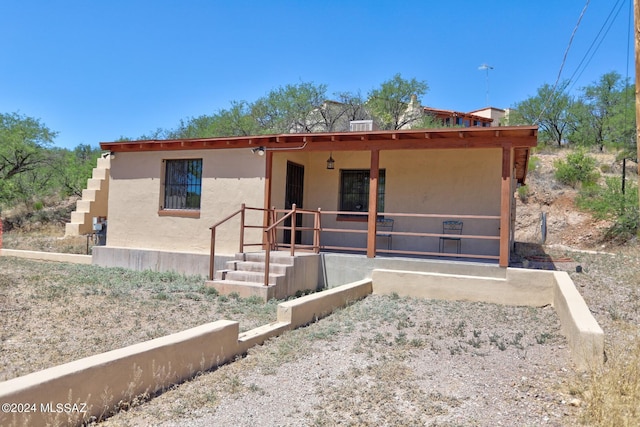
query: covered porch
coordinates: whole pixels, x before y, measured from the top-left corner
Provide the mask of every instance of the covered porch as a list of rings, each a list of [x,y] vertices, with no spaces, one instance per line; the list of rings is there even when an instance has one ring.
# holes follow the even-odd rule
[[[286,250],[294,254],[300,251],[354,253],[366,254],[368,258],[384,255],[486,261],[507,268],[512,245],[515,220],[515,189],[525,181],[530,149],[537,144],[537,127],[505,127],[498,128],[434,129],[415,131],[378,131],[323,134],[292,134],[251,138],[249,143],[256,155],[263,154],[265,159],[264,206],[241,207],[243,219],[249,209],[254,222],[241,221],[239,252],[244,252],[249,245],[255,250]],[[462,228],[452,232],[444,229],[444,223],[457,222]],[[215,251],[215,236],[212,242],[212,256]],[[212,227],[214,236],[216,228],[225,220]]]

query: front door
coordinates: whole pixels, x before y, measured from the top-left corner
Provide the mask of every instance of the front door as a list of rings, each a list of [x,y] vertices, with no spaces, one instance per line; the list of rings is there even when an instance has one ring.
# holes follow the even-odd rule
[[[303,208],[303,202],[304,172],[304,166],[288,161],[287,164],[286,185],[285,204],[285,209],[291,209],[293,204],[295,204],[297,208]],[[290,243],[291,239],[291,231],[287,229],[284,232],[284,243]],[[302,214],[296,214],[296,227],[301,226],[302,224]],[[296,244],[300,244],[302,235],[301,231],[296,231],[295,240]],[[285,227],[291,227],[291,221],[289,217],[284,223]]]

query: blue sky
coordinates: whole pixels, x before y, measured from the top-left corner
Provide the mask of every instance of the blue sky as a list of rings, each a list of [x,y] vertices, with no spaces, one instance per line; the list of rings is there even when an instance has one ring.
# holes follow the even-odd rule
[[[59,132],[55,145],[71,148],[81,144],[95,145],[124,136],[135,138],[159,128],[175,128],[180,120],[228,108],[232,100],[253,101],[279,86],[303,82],[328,85],[328,93],[360,90],[363,95],[395,74],[428,82],[429,91],[421,100],[423,105],[468,112],[487,106],[487,72],[477,69],[483,63],[489,64],[489,105],[505,109],[535,94],[540,85],[555,83],[566,48],[587,0],[545,0],[529,1],[497,0],[448,2],[421,0],[227,1],[207,0],[102,1],[92,0],[0,0],[0,112],[38,117],[49,128]],[[604,73],[615,71],[634,80],[633,38],[629,22],[633,0],[591,0],[578,28],[561,75],[566,80],[575,73],[594,41],[599,47],[582,72],[575,75],[572,85],[574,91],[597,80]],[[610,27],[606,17],[618,14]]]

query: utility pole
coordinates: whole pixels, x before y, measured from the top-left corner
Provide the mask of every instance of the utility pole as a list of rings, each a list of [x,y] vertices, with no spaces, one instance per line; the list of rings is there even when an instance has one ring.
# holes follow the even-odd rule
[[[637,158],[640,159],[640,80],[640,5],[639,0],[634,0],[634,28],[635,50],[635,87],[636,133]],[[639,199],[640,204],[640,166],[638,167],[639,177],[638,185]],[[640,226],[638,229],[638,233],[640,236]]]

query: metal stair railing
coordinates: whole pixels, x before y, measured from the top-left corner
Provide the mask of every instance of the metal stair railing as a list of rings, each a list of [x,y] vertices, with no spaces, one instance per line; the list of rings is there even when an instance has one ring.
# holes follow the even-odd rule
[[[214,276],[216,235],[216,230],[219,226],[240,215],[239,244],[239,252],[243,254],[246,246],[263,246],[265,251],[265,272],[264,285],[268,286],[269,281],[270,255],[271,250],[278,248],[277,239],[277,229],[287,229],[291,230],[290,252],[291,256],[295,256],[296,248],[304,245],[296,245],[295,239],[296,231],[300,231],[305,230],[314,232],[313,243],[311,247],[315,253],[319,253],[320,247],[320,238],[321,224],[320,209],[313,211],[297,209],[295,203],[290,210],[283,210],[256,208],[247,207],[242,203],[241,208],[226,217],[210,227],[211,233],[211,241],[209,275],[209,280],[213,280]],[[246,210],[264,211],[267,225],[247,225],[245,222],[245,216]],[[260,228],[264,230],[264,241],[260,243],[245,243],[245,228]],[[313,227],[297,227],[294,215],[298,214],[310,214],[314,215],[314,223]],[[292,218],[291,227],[283,227],[282,224],[287,218]],[[280,219],[276,219],[278,212],[285,213]]]

